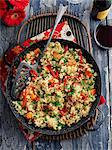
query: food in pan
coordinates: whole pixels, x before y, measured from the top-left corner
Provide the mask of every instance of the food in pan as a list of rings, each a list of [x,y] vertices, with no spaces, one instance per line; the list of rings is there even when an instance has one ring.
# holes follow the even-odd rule
[[[70,48],[66,45],[65,47],[58,42],[51,42],[48,47],[43,56],[40,60],[40,68],[37,69],[37,72],[33,70],[30,71],[31,76],[25,88],[21,93],[19,100],[13,102],[14,105],[19,114],[23,115],[28,121],[28,123],[35,124],[36,127],[44,128],[47,127],[55,130],[59,130],[66,126],[70,126],[74,123],[76,123],[84,117],[88,115],[93,102],[95,101],[96,92],[95,85],[95,79],[97,75],[94,71],[91,64],[89,64],[83,56],[81,49]],[[33,60],[35,55],[30,55],[34,52],[30,52],[24,57],[27,62],[31,64],[33,57]]]

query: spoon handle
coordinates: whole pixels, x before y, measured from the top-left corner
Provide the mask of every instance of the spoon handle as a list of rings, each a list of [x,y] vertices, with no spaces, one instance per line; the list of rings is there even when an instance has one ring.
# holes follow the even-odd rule
[[[48,41],[46,45],[44,50],[46,50],[46,49],[48,46],[51,40],[57,26],[61,19],[67,8],[67,6],[62,6],[64,5],[60,4],[59,9],[57,13],[57,15],[54,26],[50,34],[49,40]]]

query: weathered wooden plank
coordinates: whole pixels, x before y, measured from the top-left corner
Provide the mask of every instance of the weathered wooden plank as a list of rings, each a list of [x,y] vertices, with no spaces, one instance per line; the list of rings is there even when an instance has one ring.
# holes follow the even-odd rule
[[[52,8],[54,6],[56,6],[56,0],[51,1],[53,0],[41,0],[40,3],[40,7],[41,9],[45,9],[45,7]]]
[[[10,110],[8,105],[4,97],[2,96],[3,103],[2,106],[1,124],[2,133],[1,131],[2,136],[2,140],[1,149],[4,150],[9,150],[13,149],[13,150],[18,148],[18,150],[21,150],[24,146],[25,142],[26,144],[27,142],[24,138],[21,132],[19,131],[16,118],[14,116]]]
[[[108,63],[108,70],[109,74],[108,77],[109,91],[110,92],[109,95],[108,108],[109,106],[109,119],[108,130],[110,131],[109,134],[108,149],[111,149],[112,147],[112,49],[108,51],[108,60],[109,58]],[[112,21],[112,5],[108,16],[107,19],[111,19]]]
[[[109,132],[110,130],[109,135],[109,142],[108,140],[109,147],[108,145],[109,148],[107,149],[111,149],[112,147],[112,49],[110,50],[109,50],[108,54],[109,52],[109,69],[108,67],[109,71],[109,84],[110,90],[109,88],[110,92],[108,105],[109,107],[109,118],[110,116],[108,127]]]

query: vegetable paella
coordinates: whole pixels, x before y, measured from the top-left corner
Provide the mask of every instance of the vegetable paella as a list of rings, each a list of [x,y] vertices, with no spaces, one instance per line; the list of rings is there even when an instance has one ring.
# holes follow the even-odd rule
[[[29,70],[31,75],[28,80],[27,85],[21,93],[19,100],[13,101],[13,103],[18,113],[22,115],[27,119],[29,123],[33,124],[37,127],[43,128],[47,127],[55,130],[59,130],[66,126],[71,126],[71,124],[76,123],[83,117],[85,117],[88,115],[93,102],[95,101],[96,92],[95,85],[95,79],[97,75],[92,68],[92,65],[88,63],[82,54],[81,49],[70,48],[66,45],[65,47],[58,42],[51,42],[48,47],[43,56],[40,60],[40,68],[37,69],[37,71],[33,70]],[[26,55],[22,61],[26,61],[30,64],[35,63],[34,59],[40,52],[39,48],[37,48],[35,53],[32,51],[26,54]]]

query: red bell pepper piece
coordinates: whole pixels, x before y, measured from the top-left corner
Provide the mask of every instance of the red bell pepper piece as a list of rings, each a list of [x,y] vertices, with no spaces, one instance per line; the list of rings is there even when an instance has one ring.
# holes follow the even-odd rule
[[[93,95],[97,94],[96,93],[96,89],[91,89],[90,93]]]
[[[88,96],[83,93],[81,93],[82,98],[83,100],[87,99]]]
[[[24,108],[26,106],[27,98],[26,99],[27,93],[28,93],[26,89],[25,90],[22,94],[23,96],[22,108]]]
[[[38,76],[38,73],[34,70],[32,70],[34,69],[30,70],[30,74],[36,77]]]
[[[84,62],[83,61],[82,56],[82,51],[80,49],[79,53],[80,59],[80,63]]]
[[[22,62],[23,61],[21,56],[20,58],[20,62]]]
[[[39,101],[40,99],[40,97],[38,95],[35,100],[35,101]]]
[[[59,75],[58,71],[54,72],[51,67],[51,65],[48,65],[47,67],[51,74],[54,78],[58,78]]]
[[[91,78],[93,75],[90,71],[86,70],[85,73],[88,78]]]
[[[62,82],[62,81],[60,78],[59,82],[59,86]]]
[[[65,77],[64,80],[64,86],[66,86],[67,79]]]
[[[65,107],[61,109],[60,112],[61,116],[65,116],[67,112],[67,108]]]
[[[58,70],[57,72],[56,70],[56,76],[58,79],[59,74]]]
[[[50,64],[46,66],[48,69],[49,71],[51,69],[51,65]]]
[[[67,44],[64,48],[64,50],[65,54],[67,52],[69,48],[68,49],[68,45]]]
[[[55,78],[57,78],[57,77],[54,71],[51,69],[50,71],[51,75]]]

